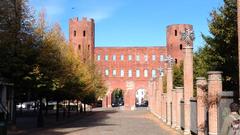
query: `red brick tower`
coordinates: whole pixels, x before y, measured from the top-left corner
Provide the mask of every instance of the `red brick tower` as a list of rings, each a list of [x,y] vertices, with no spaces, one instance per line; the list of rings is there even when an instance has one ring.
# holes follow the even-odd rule
[[[167,26],[167,51],[168,55],[169,55],[174,58],[175,62],[175,63],[179,64],[178,63],[183,60],[184,55],[183,54],[183,48],[184,48],[186,44],[182,41],[181,40],[181,36],[183,31],[184,33],[185,29],[191,29],[192,31],[192,25],[188,24],[173,24],[175,25],[171,25]]]
[[[83,62],[88,62],[86,61],[92,62],[94,59],[95,38],[95,24],[93,19],[87,20],[87,18],[83,18],[80,22],[77,17],[72,19],[70,19],[69,24],[69,41],[71,45],[73,45],[74,48],[77,53],[79,53],[79,55],[81,59]]]

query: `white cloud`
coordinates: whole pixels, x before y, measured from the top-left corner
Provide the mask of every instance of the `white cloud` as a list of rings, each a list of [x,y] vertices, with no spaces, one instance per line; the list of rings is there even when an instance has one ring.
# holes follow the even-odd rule
[[[83,10],[80,9],[80,16],[85,16],[91,18],[92,18],[97,22],[101,21],[105,19],[107,19],[113,16],[122,5],[123,4],[118,1],[103,0],[100,2],[96,0],[94,2],[94,0],[88,3],[84,3]],[[78,7],[81,8],[81,7],[82,6]]]
[[[84,17],[92,18],[97,22],[107,19],[113,16],[122,5],[122,1],[118,0],[100,0],[102,1],[96,0],[48,0],[44,1],[40,0],[30,0],[30,3],[32,3],[37,11],[39,11],[42,9],[46,10],[47,18],[51,21],[57,20],[60,18]]]
[[[98,22],[105,19],[109,18],[111,15],[109,12],[95,11],[93,12],[85,13],[84,16],[91,18],[92,18],[97,22]]]
[[[51,16],[59,15],[63,13],[64,12],[64,8],[62,7],[60,6],[62,5],[48,5],[43,8],[45,8],[48,15]]]

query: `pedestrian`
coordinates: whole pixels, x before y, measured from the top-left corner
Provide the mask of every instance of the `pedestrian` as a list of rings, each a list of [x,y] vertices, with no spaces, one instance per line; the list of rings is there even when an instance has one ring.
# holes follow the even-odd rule
[[[228,115],[224,120],[221,131],[221,135],[240,135],[240,116],[238,112],[239,108],[239,105],[238,104],[233,102],[233,103],[230,104],[230,111],[231,111]]]

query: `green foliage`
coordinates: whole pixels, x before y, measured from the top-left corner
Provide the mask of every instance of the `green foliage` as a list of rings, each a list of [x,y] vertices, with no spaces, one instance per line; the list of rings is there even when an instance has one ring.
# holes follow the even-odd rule
[[[173,84],[176,88],[176,85],[178,87],[182,87],[183,85],[183,62],[181,61],[179,65],[176,65],[176,63],[173,67]]]
[[[215,70],[216,71],[223,71],[223,90],[238,90],[238,57],[237,34],[237,11],[236,0],[224,0],[224,5],[217,10],[213,10],[211,13],[211,18],[209,21],[209,25],[210,35],[202,35],[207,45],[202,48],[195,54],[194,61],[194,65],[195,69],[194,70],[195,76],[207,76],[207,71]]]
[[[162,79],[163,79],[163,93],[167,93],[167,76],[165,74]]]
[[[0,3],[1,6],[0,11],[0,52],[0,75],[6,78],[15,83],[14,87],[23,87],[20,82],[25,73],[31,71],[31,66],[34,62],[37,53],[35,48],[34,36],[32,35],[33,31],[32,24],[33,17],[31,16],[31,12],[27,6],[25,1],[21,0],[14,1],[12,0],[2,0]]]
[[[112,92],[112,102],[116,102],[120,101],[123,97],[123,90],[122,90],[118,88],[116,89]]]
[[[100,74],[98,74],[96,66],[92,63],[83,63],[72,47],[72,45],[68,45],[66,41],[59,25],[48,26],[48,24],[45,20],[45,12],[40,12],[38,20],[34,20],[25,0],[4,0],[0,2],[1,6],[0,11],[0,67],[0,76],[4,77],[15,83],[17,97],[21,100],[35,100],[45,98],[61,101],[67,99],[77,99],[85,102],[86,103],[91,103],[104,96],[107,90]]]

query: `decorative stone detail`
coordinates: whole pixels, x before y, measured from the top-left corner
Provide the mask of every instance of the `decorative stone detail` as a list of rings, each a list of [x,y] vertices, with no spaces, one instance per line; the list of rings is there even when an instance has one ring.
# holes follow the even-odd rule
[[[182,35],[181,36],[181,40],[185,42],[187,46],[191,46],[195,38],[194,33],[194,31],[190,29],[185,28],[185,31],[181,33]]]
[[[218,116],[219,111],[218,108],[218,104],[221,97],[222,91],[222,81],[221,76],[222,72],[220,71],[211,71],[209,72],[208,73],[208,102],[209,120],[209,134],[217,134],[220,125],[218,125],[219,121]]]
[[[197,124],[198,130],[198,135],[204,135],[206,127],[205,129],[205,120],[206,122],[205,117],[206,119],[205,115],[207,107],[206,102],[207,104],[207,82],[205,78],[203,77],[197,77],[196,80],[197,80],[196,85],[197,83],[197,120],[198,126]]]

